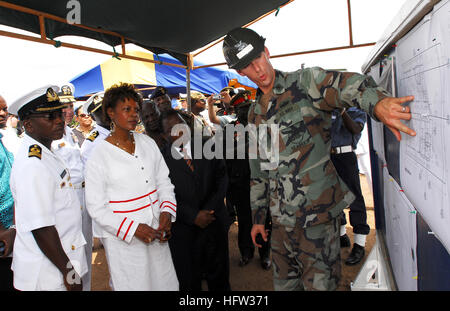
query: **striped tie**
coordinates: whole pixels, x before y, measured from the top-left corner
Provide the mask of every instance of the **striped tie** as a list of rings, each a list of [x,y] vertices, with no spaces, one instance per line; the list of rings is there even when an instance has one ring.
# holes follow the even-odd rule
[[[180,148],[181,151],[184,156],[184,160],[185,160],[188,166],[191,170],[192,171],[194,171],[194,167],[192,161],[189,157],[187,153],[187,150],[184,148]]]

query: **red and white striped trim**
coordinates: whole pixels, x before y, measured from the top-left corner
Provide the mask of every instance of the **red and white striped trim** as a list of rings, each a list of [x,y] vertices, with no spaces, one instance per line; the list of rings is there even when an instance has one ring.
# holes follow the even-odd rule
[[[150,195],[156,192],[158,190],[156,189],[147,194],[143,195],[139,197],[134,198],[126,200],[114,201],[109,201],[109,203],[125,203],[135,201],[141,199]]]
[[[113,211],[113,213],[128,213],[135,212],[141,210],[150,206],[152,204],[148,204],[144,206],[133,210],[123,211]]]
[[[131,221],[130,225],[129,225],[127,230],[126,231],[125,236],[124,234],[123,240],[125,240],[128,233],[131,227],[134,222],[135,221]]]
[[[166,208],[168,208],[174,211],[175,212],[176,212],[176,208],[177,208],[175,204],[169,201],[163,201],[160,205],[160,209],[168,207]],[[172,205],[169,205],[170,204]]]
[[[134,221],[135,220],[129,219],[126,216],[122,221],[116,234],[116,237],[121,238],[125,241],[129,232],[133,225]],[[126,232],[123,234],[124,230]],[[122,234],[123,236],[123,237],[121,236]],[[127,228],[126,230],[124,229]],[[128,222],[130,223],[127,223]]]
[[[128,217],[125,217],[120,225],[116,235],[116,237],[118,237],[120,233],[121,229],[127,218]]]

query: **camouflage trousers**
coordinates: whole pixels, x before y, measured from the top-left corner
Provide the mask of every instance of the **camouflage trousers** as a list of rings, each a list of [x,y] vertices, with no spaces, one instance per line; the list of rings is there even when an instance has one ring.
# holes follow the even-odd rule
[[[286,227],[274,221],[272,225],[272,249],[274,280],[274,289],[278,291],[288,291],[311,290],[329,291],[336,290],[341,276],[340,244],[339,233],[339,221],[337,217],[329,222],[306,228],[295,228]]]

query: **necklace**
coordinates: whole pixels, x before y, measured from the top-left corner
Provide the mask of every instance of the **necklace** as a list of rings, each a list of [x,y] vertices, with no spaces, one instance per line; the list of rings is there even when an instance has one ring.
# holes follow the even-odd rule
[[[134,153],[134,151],[133,152],[130,152],[125,144],[120,142],[118,139],[111,134],[110,133],[110,137],[114,138],[115,142],[114,141],[114,145],[125,151],[130,153]],[[132,134],[133,133],[129,133],[129,137],[132,143],[133,149],[134,150],[135,141],[134,142],[134,138]]]

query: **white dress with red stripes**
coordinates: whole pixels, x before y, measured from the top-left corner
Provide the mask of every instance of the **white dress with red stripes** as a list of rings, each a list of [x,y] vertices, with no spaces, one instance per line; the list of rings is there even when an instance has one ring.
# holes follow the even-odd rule
[[[159,227],[159,216],[161,212],[169,212],[172,216],[172,222],[176,219],[176,203],[174,189],[169,177],[169,170],[155,142],[145,134],[133,133],[135,142],[135,153],[132,155],[106,141],[101,141],[93,151],[85,166],[85,181],[86,205],[96,227],[96,236],[102,239],[106,254],[112,282],[114,290],[178,290],[178,282],[175,272],[168,243],[161,243],[157,240],[146,244],[133,236],[140,223],[144,223],[155,229]]]

